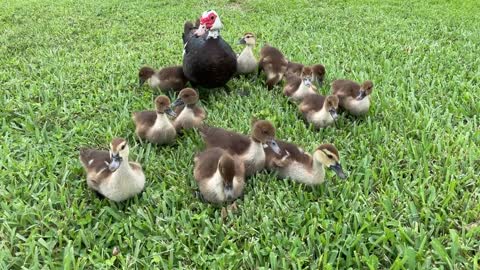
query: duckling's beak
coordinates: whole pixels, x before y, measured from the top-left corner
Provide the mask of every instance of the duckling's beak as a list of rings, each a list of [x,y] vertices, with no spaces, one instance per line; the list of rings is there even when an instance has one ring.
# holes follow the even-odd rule
[[[224,191],[226,199],[229,201],[233,199],[233,186],[229,185],[227,185],[224,187]]]
[[[329,110],[329,112],[333,119],[336,120],[338,117],[338,115],[335,109],[333,108]]]
[[[313,84],[312,83],[311,79],[307,77],[308,78],[304,78],[303,81],[303,82],[305,86],[309,87]]]
[[[176,107],[184,105],[184,101],[180,98],[176,99],[172,105],[174,107]]]
[[[366,92],[364,90],[360,90],[360,92],[358,96],[357,95],[356,100],[361,100],[366,97]]]
[[[240,40],[239,38],[238,44],[246,44],[245,38],[241,38]]]
[[[337,175],[339,177],[342,179],[348,178],[347,177],[344,172],[340,163],[337,162],[335,165],[331,165],[329,168],[333,170]]]
[[[119,154],[120,153],[113,154],[115,153],[111,153],[111,162],[109,164],[109,170],[113,172],[119,168],[122,161],[122,159]]]
[[[173,117],[175,117],[178,115],[169,107],[167,108],[166,108],[164,112]]]
[[[281,150],[279,146],[275,140],[271,139],[266,141],[267,146],[269,146],[275,153],[279,155],[281,154]]]
[[[142,78],[139,78],[139,87],[142,87],[146,80]]]

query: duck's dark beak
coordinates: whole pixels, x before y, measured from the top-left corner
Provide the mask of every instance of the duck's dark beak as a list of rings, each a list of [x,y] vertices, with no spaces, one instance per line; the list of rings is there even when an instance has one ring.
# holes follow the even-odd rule
[[[344,172],[340,163],[337,162],[335,165],[331,165],[329,168],[333,170],[337,175],[339,177],[342,179],[348,178],[347,177]]]
[[[171,116],[174,117],[178,116],[177,115],[171,108],[167,108],[165,111],[165,113],[166,113]]]
[[[142,87],[146,80],[142,78],[139,78],[139,87]]]
[[[356,100],[361,100],[366,97],[366,92],[364,90],[360,90],[360,92],[358,96],[357,95]]]
[[[111,162],[109,164],[109,170],[113,172],[119,168],[122,161],[122,159],[118,153],[115,154],[111,153]]]
[[[238,44],[246,44],[245,38],[241,38],[240,40],[239,38]]]
[[[177,98],[179,99],[176,99],[172,105],[172,107],[176,107],[184,105],[184,103],[182,99],[181,98]]]
[[[276,154],[280,155],[281,151],[280,147],[279,146],[275,140],[271,139],[266,141],[267,144]]]
[[[333,119],[336,120],[338,117],[338,115],[335,109],[333,109],[333,108],[329,110],[329,112]]]

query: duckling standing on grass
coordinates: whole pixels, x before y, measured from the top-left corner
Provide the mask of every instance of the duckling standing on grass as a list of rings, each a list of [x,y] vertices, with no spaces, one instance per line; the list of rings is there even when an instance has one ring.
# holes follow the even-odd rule
[[[206,117],[205,110],[197,105],[199,99],[199,95],[194,89],[190,88],[186,88],[179,92],[179,96],[172,106],[175,107],[175,112],[177,116],[173,124],[178,133],[182,129],[189,129],[197,127],[201,125]]]
[[[342,179],[347,178],[340,163],[340,159],[338,151],[334,145],[330,144],[323,144],[318,147],[312,155],[306,153],[296,145],[287,142],[279,141],[279,145],[282,150],[282,155],[278,155],[269,149],[266,149],[266,168],[270,171],[276,171],[281,178],[289,178],[297,182],[312,186],[315,185],[322,184],[325,180],[325,172],[324,167],[331,169]]]
[[[159,88],[163,91],[168,91],[172,90],[175,91],[179,91],[184,88],[188,81],[183,72],[182,66],[172,66],[163,68],[157,71],[150,67],[142,67],[139,71],[139,87],[146,83],[152,88]]]
[[[211,203],[220,203],[233,201],[242,195],[243,193],[245,182],[245,171],[244,164],[239,159],[232,156],[226,151],[218,147],[214,147],[205,150],[196,155],[194,159],[194,177],[199,186],[203,199]]]
[[[110,152],[93,149],[81,149],[79,158],[87,174],[87,184],[89,187],[105,197],[116,202],[124,201],[138,194],[144,189],[145,181],[145,176],[141,165],[135,162],[129,162],[128,158],[129,154],[129,148],[126,140],[122,138],[114,138],[110,145]]]
[[[275,153],[280,153],[280,149],[275,140],[275,128],[268,120],[252,120],[252,132],[250,137],[245,135],[219,128],[207,126],[205,125],[199,128],[200,133],[208,148],[219,147],[225,150],[230,154],[240,159],[245,165],[245,174],[249,176],[265,167],[265,152],[264,148],[270,147]]]
[[[315,127],[317,129],[325,127],[332,125],[338,116],[337,111],[339,101],[337,96],[332,95],[327,97],[317,94],[312,94],[307,96],[306,96],[300,104],[299,108],[303,115],[305,119],[308,123],[312,123]]]
[[[255,37],[253,33],[245,33],[242,39],[238,42],[245,45],[245,48],[237,58],[237,73],[244,75],[254,73],[258,68],[258,62],[253,52],[253,49],[255,45],[256,41]]]
[[[262,70],[266,73],[267,79],[266,83],[269,90],[271,90],[275,85],[281,81],[285,73],[286,73],[288,61],[286,60],[284,56],[278,49],[267,44],[263,46],[260,52],[260,56],[258,74],[259,76]]]
[[[149,142],[159,144],[168,144],[174,141],[177,133],[175,127],[167,116],[167,114],[173,117],[177,116],[175,113],[170,107],[170,99],[166,96],[158,96],[155,100],[156,111],[147,111],[135,112],[132,114],[132,118],[136,126],[135,132],[139,138],[148,140]]]
[[[316,94],[315,88],[312,83],[313,77],[313,70],[309,67],[303,67],[301,73],[300,77],[292,73],[286,74],[286,80],[287,82],[284,88],[284,94],[291,100],[295,102],[299,102],[303,100],[304,97],[310,94]]]
[[[370,95],[373,89],[373,82],[369,80],[365,81],[361,85],[355,82],[350,80],[335,80],[332,84],[332,93],[339,97],[339,103],[340,107],[346,110],[353,115],[358,116],[364,115],[368,112],[370,105]]]

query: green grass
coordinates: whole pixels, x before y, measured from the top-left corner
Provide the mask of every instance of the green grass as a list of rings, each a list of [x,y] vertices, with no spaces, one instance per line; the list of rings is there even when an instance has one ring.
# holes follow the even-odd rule
[[[51,268],[80,269],[120,268],[273,269],[476,269],[480,266],[480,122],[480,33],[480,4],[476,1],[349,1],[209,1],[203,4],[192,4],[187,1],[104,1],[7,1],[0,2],[0,81],[3,90],[1,99],[0,190],[0,269],[23,269]],[[322,63],[327,67],[326,85],[319,91],[329,93],[328,84],[336,78],[348,78],[359,81],[370,79],[375,83],[372,108],[368,116],[357,119],[342,114],[338,127],[315,132],[303,124],[296,107],[286,101],[279,88],[269,93],[260,81],[232,80],[230,93],[219,92],[201,97],[208,112],[208,123],[247,133],[252,115],[274,121],[279,138],[295,142],[310,152],[322,142],[332,142],[337,146],[349,178],[343,182],[328,171],[326,184],[314,188],[276,179],[273,174],[260,173],[249,180],[244,198],[239,201],[239,212],[222,222],[219,209],[201,202],[194,197],[193,154],[203,148],[199,136],[192,131],[179,138],[176,147],[158,147],[136,141],[130,112],[152,107],[152,100],[159,93],[145,88],[137,89],[137,71],[142,64],[159,67],[181,63],[183,22],[210,8],[217,9],[225,26],[222,35],[238,52],[242,48],[233,44],[247,30],[258,34],[260,46],[267,42],[279,48],[292,60],[307,63]],[[105,148],[113,136],[127,137],[133,158],[143,164],[148,181],[144,195],[121,204],[100,200],[87,188],[83,171],[77,157],[79,147],[87,145]],[[248,89],[252,95],[243,98],[237,94]],[[112,257],[112,248],[120,247],[120,255]]]

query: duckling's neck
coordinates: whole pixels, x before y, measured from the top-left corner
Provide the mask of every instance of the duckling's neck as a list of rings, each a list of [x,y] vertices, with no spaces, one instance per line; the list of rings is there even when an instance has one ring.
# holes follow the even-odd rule
[[[313,161],[312,170],[312,174],[313,174],[316,181],[316,182],[320,183],[324,182],[325,174],[324,165],[319,161],[317,161],[314,157]]]
[[[128,156],[126,157],[122,157],[122,159],[121,163],[119,167],[115,172],[118,175],[129,173],[131,170],[131,168],[128,160]]]

